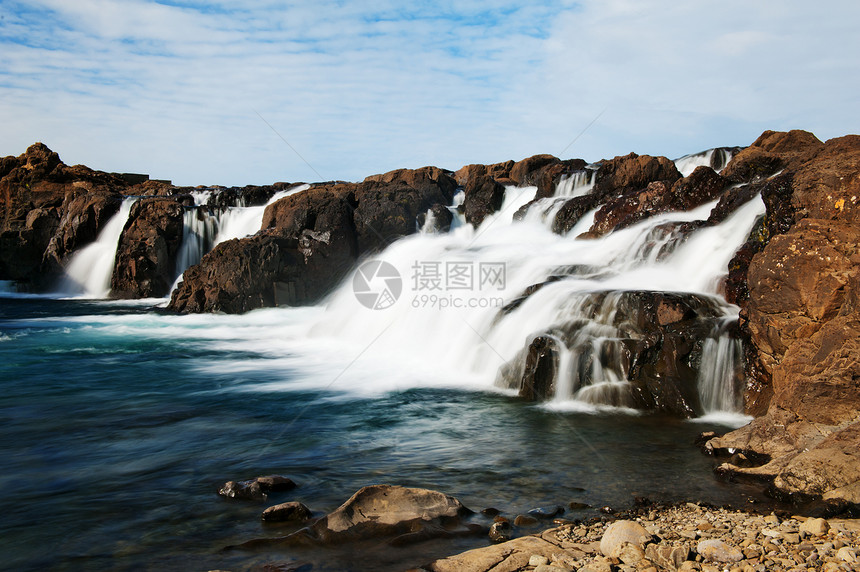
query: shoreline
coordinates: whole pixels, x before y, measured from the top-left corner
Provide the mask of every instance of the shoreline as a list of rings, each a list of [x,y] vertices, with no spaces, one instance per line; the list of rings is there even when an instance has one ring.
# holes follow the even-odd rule
[[[840,518],[824,519],[799,515],[784,510],[768,511],[732,509],[694,503],[642,505],[609,517],[596,518],[580,524],[568,524],[492,546],[462,553],[438,560],[414,571],[445,572],[523,571],[554,572],[566,571],[699,570],[708,572],[720,570],[770,571],[814,569],[819,570],[860,570],[857,557],[860,537],[860,520]],[[647,539],[624,546],[619,544],[607,547],[607,531],[613,523],[637,523],[647,531]]]

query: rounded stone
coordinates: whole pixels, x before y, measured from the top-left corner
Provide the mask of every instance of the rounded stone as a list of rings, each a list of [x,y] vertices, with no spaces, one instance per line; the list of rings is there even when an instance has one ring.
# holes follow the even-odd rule
[[[640,545],[649,539],[650,535],[642,525],[633,521],[622,520],[612,523],[606,530],[600,542],[600,552],[606,556],[612,556],[614,551],[620,548],[623,543],[627,542],[636,545]]]
[[[288,502],[268,507],[262,514],[262,520],[268,522],[304,522],[310,519],[312,514],[309,508],[300,502]]]
[[[697,552],[705,560],[713,562],[720,562],[724,563],[733,562],[738,562],[744,559],[744,554],[737,548],[717,539],[710,539],[699,542],[697,546]]]
[[[827,521],[822,518],[812,518],[808,519],[800,525],[799,530],[802,533],[806,533],[813,536],[820,536],[825,534],[829,531],[830,527]]]

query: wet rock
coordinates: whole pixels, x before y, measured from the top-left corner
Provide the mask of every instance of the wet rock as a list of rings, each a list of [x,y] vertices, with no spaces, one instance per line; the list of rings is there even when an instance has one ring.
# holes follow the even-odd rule
[[[558,211],[552,223],[552,232],[559,234],[567,234],[582,218],[587,213],[601,204],[603,197],[598,194],[589,194],[582,196],[572,198],[566,201]]]
[[[228,481],[219,489],[218,494],[225,497],[230,498],[259,501],[263,501],[267,499],[270,492],[276,492],[292,490],[297,486],[294,481],[286,477],[275,475],[270,476],[265,476],[243,481]]]
[[[211,312],[242,313],[253,309],[278,305],[304,305],[317,302],[334,288],[352,269],[360,256],[381,249],[396,238],[417,232],[417,216],[436,204],[446,204],[451,201],[456,184],[448,174],[434,167],[412,170],[399,170],[366,178],[362,183],[323,185],[286,197],[268,206],[263,217],[262,231],[253,237],[222,243],[186,272],[168,307],[177,312]]]
[[[608,556],[612,556],[621,548],[624,543],[628,543],[636,545],[644,545],[645,542],[650,539],[650,535],[646,529],[640,524],[636,522],[627,520],[620,520],[609,525],[600,541],[600,550],[603,555]]]
[[[554,395],[561,343],[571,351],[573,359],[569,364],[572,390],[578,398],[592,403],[660,411],[683,417],[691,417],[703,412],[698,386],[703,340],[721,331],[722,309],[716,300],[694,295],[659,292],[595,292],[579,303],[580,315],[535,338],[508,367],[500,371],[498,384],[520,391],[520,395],[528,399],[549,399]],[[626,383],[598,384],[592,377],[596,361],[604,372],[611,372]],[[582,334],[590,329],[600,330],[601,344],[593,344],[590,337]]]
[[[593,224],[588,232],[588,236],[592,238],[599,237],[618,229],[625,228],[660,213],[676,210],[674,201],[674,197],[671,193],[671,186],[664,181],[653,181],[643,189],[628,191],[618,197],[603,204],[595,215]]]
[[[427,212],[419,214],[417,218],[417,224],[420,229],[443,233],[449,231],[454,216],[447,206],[440,204],[434,204]],[[428,218],[430,222],[430,227],[426,229]]]
[[[512,529],[511,524],[507,521],[499,521],[492,524],[489,531],[489,538],[492,542],[497,543],[505,542],[511,539],[512,535]]]
[[[366,539],[405,537],[416,540],[423,540],[437,536],[447,536],[449,530],[457,527],[461,522],[461,518],[471,512],[456,499],[436,491],[387,485],[374,485],[362,488],[336,510],[317,521],[310,527],[286,537],[284,541],[288,543],[307,543],[338,544]]]
[[[499,210],[503,203],[505,191],[504,187],[488,175],[484,175],[470,180],[464,188],[465,197],[463,205],[463,210],[466,220],[477,228],[487,216]]]
[[[525,369],[519,387],[519,396],[530,401],[539,401],[549,399],[555,394],[554,381],[557,375],[558,361],[558,349],[556,340],[546,336],[537,336],[528,347]]]
[[[218,494],[225,497],[238,499],[258,501],[263,501],[267,499],[267,495],[256,481],[242,481],[244,482],[229,481],[219,489]]]
[[[117,248],[115,269],[111,279],[111,296],[117,298],[143,298],[162,297],[169,293],[175,278],[177,254],[182,241],[183,225],[183,207],[178,201],[168,198],[149,198],[140,200],[133,206]]]
[[[102,226],[118,208],[121,194],[129,189],[129,184],[115,176],[79,165],[69,166],[64,164],[57,153],[41,143],[35,143],[21,156],[0,158],[0,280],[15,280],[28,289],[41,290],[52,287],[59,276],[70,253],[94,240]]]
[[[540,171],[536,183],[538,189],[535,198],[537,199],[550,197],[554,195],[558,184],[562,177],[570,175],[579,171],[583,171],[586,167],[587,163],[581,159],[573,159],[549,164]]]
[[[541,507],[529,510],[527,514],[530,516],[540,519],[551,519],[564,513],[565,511],[563,507],[559,506],[553,506],[551,507]]]
[[[538,520],[535,516],[519,514],[515,517],[514,522],[515,526],[525,527],[529,527],[534,526],[538,524]]]
[[[309,508],[301,503],[293,501],[272,506],[264,510],[261,517],[262,520],[268,522],[304,522],[310,519],[312,514]]]

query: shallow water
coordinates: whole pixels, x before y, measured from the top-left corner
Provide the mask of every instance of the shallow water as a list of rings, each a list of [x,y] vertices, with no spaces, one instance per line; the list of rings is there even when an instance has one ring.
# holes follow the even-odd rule
[[[691,445],[698,432],[727,426],[614,411],[560,411],[530,404],[499,391],[474,389],[465,378],[442,380],[428,371],[401,371],[382,384],[378,378],[385,365],[356,359],[357,349],[304,335],[307,322],[322,312],[320,308],[268,310],[241,316],[171,316],[139,303],[0,297],[0,445],[3,462],[0,484],[7,500],[0,528],[0,558],[10,570],[142,569],[179,570],[225,568],[240,570],[259,562],[296,560],[315,563],[315,569],[403,569],[458,550],[486,545],[485,537],[430,543],[404,549],[365,547],[345,552],[275,550],[252,553],[221,550],[254,538],[283,535],[288,529],[261,525],[259,516],[265,505],[224,500],[215,493],[223,481],[283,473],[300,483],[297,490],[272,496],[269,504],[299,499],[319,515],[334,509],[364,484],[385,483],[432,488],[451,494],[476,511],[492,506],[512,515],[537,507],[578,501],[594,506],[629,507],[635,495],[664,500],[689,500],[744,504],[757,495],[750,489],[714,480],[711,461]],[[590,517],[597,513],[567,511],[570,518]]]

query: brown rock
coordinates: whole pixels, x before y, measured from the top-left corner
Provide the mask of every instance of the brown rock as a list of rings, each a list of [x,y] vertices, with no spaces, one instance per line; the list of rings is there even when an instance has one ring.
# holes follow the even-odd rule
[[[286,537],[288,542],[342,543],[365,539],[406,535],[419,536],[423,539],[444,534],[442,528],[443,524],[450,526],[458,523],[461,517],[471,512],[456,499],[435,491],[387,485],[374,485],[362,488],[336,510],[317,521],[309,528]]]
[[[669,186],[682,177],[673,162],[665,157],[653,157],[646,155],[639,156],[635,152],[602,163],[596,175],[595,191],[598,195],[606,192],[618,194],[623,194],[629,191],[637,191],[645,188],[651,183],[657,181],[664,181]]]
[[[766,132],[754,146],[760,151],[777,157],[785,173],[773,179],[762,194],[769,211],[761,231],[767,242],[750,260],[748,273],[749,297],[741,314],[741,325],[748,339],[747,358],[750,385],[746,399],[762,410],[762,398],[772,394],[767,414],[746,427],[712,441],[714,447],[739,449],[764,456],[767,462],[750,467],[727,467],[723,469],[774,478],[775,492],[803,498],[821,498],[831,501],[860,499],[856,453],[860,439],[854,425],[860,417],[858,339],[860,332],[860,292],[857,265],[860,260],[860,231],[857,204],[860,193],[860,137],[850,136],[821,143],[803,132],[780,134]]]
[[[268,522],[304,522],[310,519],[312,514],[309,508],[302,503],[293,501],[272,506],[265,509],[261,516],[262,520]]]
[[[768,177],[772,175],[781,169],[795,170],[799,163],[813,154],[821,148],[823,144],[811,133],[799,130],[794,130],[787,132],[765,131],[752,145],[734,156],[721,174],[734,182],[747,182]]]
[[[26,287],[38,290],[49,288],[60,275],[66,258],[71,251],[85,245],[94,239],[103,225],[118,208],[120,193],[128,190],[128,184],[117,177],[82,166],[67,166],[60,160],[59,155],[41,143],[35,143],[21,156],[0,158],[0,280],[16,280]]]
[[[561,162],[557,157],[547,154],[540,154],[524,159],[514,164],[511,169],[509,177],[517,186],[530,186],[537,185],[538,181],[543,170],[547,167]]]
[[[621,520],[612,523],[606,530],[600,542],[600,550],[603,555],[608,556],[612,556],[621,548],[623,544],[628,543],[639,546],[644,544],[651,536],[643,526],[636,522],[625,520]]]
[[[176,276],[176,256],[182,241],[183,223],[183,207],[177,200],[166,198],[153,198],[139,200],[132,208],[129,219],[119,241],[114,272],[111,281],[111,296],[118,298],[135,298],[162,297],[169,293]]]

